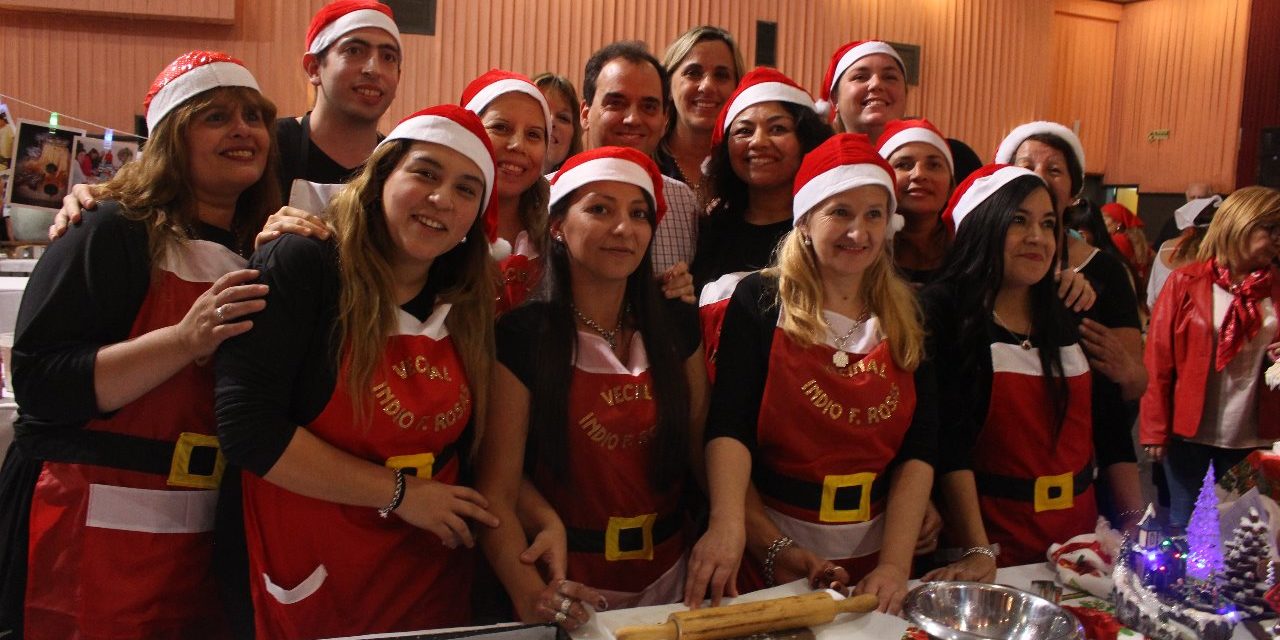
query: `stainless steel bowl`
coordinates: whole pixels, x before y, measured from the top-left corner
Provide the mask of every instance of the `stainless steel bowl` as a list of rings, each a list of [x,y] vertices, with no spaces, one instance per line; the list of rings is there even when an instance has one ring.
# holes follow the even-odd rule
[[[930,582],[916,587],[907,594],[904,609],[908,619],[932,636],[944,640],[1083,640],[1085,636],[1079,621],[1071,614],[1055,604],[1026,592],[1006,586],[967,582]]]

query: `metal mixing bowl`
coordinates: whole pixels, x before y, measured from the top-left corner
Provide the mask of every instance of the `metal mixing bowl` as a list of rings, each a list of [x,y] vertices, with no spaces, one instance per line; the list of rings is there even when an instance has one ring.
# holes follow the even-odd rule
[[[904,607],[907,618],[931,636],[944,640],[1083,640],[1085,636],[1079,621],[1071,614],[1055,604],[1026,592],[1006,586],[967,582],[929,582],[914,588],[907,594]]]

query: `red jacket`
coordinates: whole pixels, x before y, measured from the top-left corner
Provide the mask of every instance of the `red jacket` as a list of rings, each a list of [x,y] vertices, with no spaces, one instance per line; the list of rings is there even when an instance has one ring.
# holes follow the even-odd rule
[[[1144,445],[1165,445],[1171,433],[1183,437],[1193,437],[1198,431],[1204,404],[1204,391],[1217,348],[1213,320],[1213,283],[1209,262],[1195,262],[1172,273],[1152,310],[1144,361],[1151,380],[1141,401],[1140,442]],[[1258,436],[1265,439],[1280,439],[1280,391],[1272,391],[1263,384],[1259,387]],[[1280,277],[1273,279],[1271,298],[1274,308],[1280,314]]]

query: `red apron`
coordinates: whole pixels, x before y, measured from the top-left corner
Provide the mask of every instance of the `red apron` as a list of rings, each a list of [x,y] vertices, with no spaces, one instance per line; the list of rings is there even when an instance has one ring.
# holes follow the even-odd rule
[[[450,550],[434,535],[394,517],[382,519],[376,509],[343,505],[298,495],[248,473],[244,477],[245,520],[256,631],[259,638],[315,638],[457,626],[468,623],[473,558],[468,549]],[[367,397],[372,417],[365,425],[354,423],[352,402],[346,391],[345,363],[327,407],[306,428],[319,438],[352,455],[393,468],[412,469],[416,476],[456,485],[460,470],[458,444],[471,416],[471,394],[466,375],[443,322],[450,306],[442,303],[423,324],[401,310],[399,333],[388,338],[383,362],[377,368]]]
[[[1095,529],[1097,516],[1093,487],[1091,397],[1091,376],[1086,358],[1077,344],[1059,350],[1071,397],[1060,436],[1054,442],[1050,400],[1046,392],[1037,349],[1023,350],[1018,344],[996,343],[990,345],[994,371],[988,415],[974,447],[973,466],[983,519],[990,542],[1000,545],[998,566],[1005,567],[1044,561],[1049,545]]]
[[[916,400],[913,374],[896,366],[887,343],[881,339],[878,320],[873,315],[851,337],[849,364],[839,369],[831,362],[836,349],[828,343],[802,348],[792,341],[781,328],[776,329],[770,352],[769,371],[757,424],[757,445],[752,479],[772,519],[783,533],[803,547],[846,568],[854,583],[876,566],[883,533],[883,510],[888,491],[887,466],[896,457],[912,421]],[[752,591],[765,586],[760,566],[754,560],[743,564],[742,587]],[[842,334],[852,321],[828,312],[835,328]]]
[[[522,253],[515,253],[497,262],[500,279],[498,289],[499,296],[496,313],[502,314],[522,304],[539,282],[543,268],[543,258],[537,255],[529,256]]]
[[[715,368],[721,329],[729,302],[739,282],[752,272],[736,272],[723,275],[718,279],[704,285],[699,297],[699,312],[708,378],[712,384],[715,380]]]
[[[148,472],[81,463],[45,462],[32,499],[24,633],[28,639],[109,638],[220,638],[228,635],[211,568],[213,519],[218,487],[225,464],[214,435],[212,362],[201,365],[192,364],[109,417],[88,421],[81,436],[96,444],[122,441],[121,456],[155,469]],[[154,270],[151,283],[129,334],[131,338],[180,322],[196,299],[220,276],[245,266],[245,260],[216,242],[190,241],[172,246]]]
[[[681,508],[682,482],[675,482],[662,491],[654,491],[649,481],[653,452],[651,445],[656,427],[656,411],[647,359],[640,334],[632,337],[631,368],[624,367],[601,337],[579,332],[579,351],[569,392],[569,418],[568,459],[573,462],[562,481],[557,481],[549,468],[539,465],[535,475],[537,486],[562,519],[569,533],[568,578],[604,591],[611,608],[674,602],[680,600],[684,577],[679,565],[686,549],[683,512]]]

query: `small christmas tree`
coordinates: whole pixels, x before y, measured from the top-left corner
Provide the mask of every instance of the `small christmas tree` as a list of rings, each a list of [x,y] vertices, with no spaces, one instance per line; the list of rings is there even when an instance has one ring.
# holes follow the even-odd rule
[[[1186,570],[1188,577],[1203,580],[1207,580],[1222,570],[1223,560],[1220,544],[1220,530],[1216,496],[1214,488],[1214,465],[1210,462],[1187,527],[1187,540],[1189,548],[1189,554]]]
[[[1247,515],[1242,517],[1226,547],[1224,570],[1219,577],[1224,595],[1236,605],[1238,610],[1251,617],[1260,616],[1268,610],[1264,598],[1267,589],[1265,569],[1269,564],[1268,528],[1256,509],[1250,509]]]

